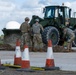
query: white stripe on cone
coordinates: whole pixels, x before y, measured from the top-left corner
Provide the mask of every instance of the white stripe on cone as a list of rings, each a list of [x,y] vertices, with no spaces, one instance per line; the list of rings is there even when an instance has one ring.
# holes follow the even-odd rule
[[[22,60],[29,60],[29,53],[28,48],[25,48],[23,52],[22,53]]]
[[[54,58],[53,55],[52,47],[48,47],[47,55],[47,59],[53,59]]]
[[[15,50],[15,53],[16,57],[21,57],[21,55],[20,46],[17,46]]]
[[[29,57],[29,53],[28,46],[25,45],[24,47],[24,51],[22,53],[22,59],[21,68],[30,68],[30,64]]]
[[[19,39],[17,39],[16,44],[15,52],[14,61],[14,65],[21,65],[21,57],[20,44]]]

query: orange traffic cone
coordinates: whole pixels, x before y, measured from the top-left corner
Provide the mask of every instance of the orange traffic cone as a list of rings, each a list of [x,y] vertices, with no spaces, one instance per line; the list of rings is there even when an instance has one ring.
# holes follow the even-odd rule
[[[21,65],[21,57],[20,44],[19,39],[17,39],[16,44],[15,52],[14,61],[14,65]]]
[[[1,58],[0,61],[0,70],[4,70],[5,68],[2,64],[1,62]]]
[[[47,52],[47,56],[46,61],[45,70],[53,70],[56,69],[54,70],[59,69],[59,67],[55,67],[53,54],[52,43],[52,41],[50,40],[48,40],[48,45]]]
[[[22,57],[21,68],[24,69],[29,69],[30,67],[29,54],[28,46],[26,44],[24,47],[24,51],[22,53]]]
[[[50,39],[48,42],[48,43],[47,56],[46,63],[46,67],[51,67],[55,66],[54,61],[53,52],[52,47],[52,43]]]
[[[17,69],[17,71],[21,71],[30,72],[34,72],[34,70],[31,70],[30,66],[29,55],[29,50],[27,45],[24,45],[24,51],[22,53],[22,60],[21,65],[21,69]]]

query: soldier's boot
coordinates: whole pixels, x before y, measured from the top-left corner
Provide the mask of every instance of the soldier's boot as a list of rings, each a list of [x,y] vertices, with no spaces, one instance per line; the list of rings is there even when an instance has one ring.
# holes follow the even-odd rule
[[[31,41],[30,40],[29,47],[29,48],[30,53],[33,49],[33,46]]]
[[[35,52],[38,50],[35,48],[34,47],[32,51]]]
[[[24,47],[21,45],[20,47],[21,51],[24,51]]]
[[[37,51],[42,52],[43,52],[43,50],[41,48]]]
[[[33,50],[32,47],[29,47],[29,51],[31,52]]]
[[[39,51],[42,52],[43,52],[43,43],[41,41],[39,48],[40,48]]]

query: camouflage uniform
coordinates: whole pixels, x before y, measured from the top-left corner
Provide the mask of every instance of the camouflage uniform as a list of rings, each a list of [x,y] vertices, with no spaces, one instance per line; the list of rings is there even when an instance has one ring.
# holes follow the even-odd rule
[[[43,48],[43,44],[41,35],[40,30],[44,31],[43,30],[43,29],[42,25],[38,23],[39,24],[34,23],[36,24],[33,24],[32,28],[33,34],[33,44],[34,50],[33,48],[34,52],[36,49],[41,50]]]
[[[65,27],[67,28],[64,28],[64,36],[67,36],[68,38],[67,46],[67,50],[71,50],[72,44],[73,40],[74,42],[75,35],[73,31],[69,28]]]
[[[22,34],[21,39],[21,48],[22,50],[25,44],[30,47],[31,45],[31,41],[29,31],[30,33],[30,26],[27,21],[27,18],[25,18],[25,22],[22,23],[20,27],[20,28]]]

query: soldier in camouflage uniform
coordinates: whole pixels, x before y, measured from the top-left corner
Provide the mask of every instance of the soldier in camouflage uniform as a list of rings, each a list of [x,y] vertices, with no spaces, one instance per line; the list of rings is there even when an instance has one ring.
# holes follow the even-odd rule
[[[39,19],[36,19],[35,22],[37,23],[33,24],[32,28],[33,34],[33,49],[34,51],[38,50],[42,51],[43,45],[42,39],[40,31],[41,29],[43,32],[43,28],[42,25],[38,23],[39,21]]]
[[[29,22],[29,18],[27,16],[25,19],[25,22],[22,23],[20,27],[21,33],[22,34],[21,39],[21,49],[23,50],[24,45],[26,45],[30,47],[31,45],[30,32],[30,26],[28,22]]]
[[[70,51],[72,46],[72,42],[74,41],[75,35],[73,31],[69,28],[67,27],[63,27],[63,31],[64,35],[63,37],[67,36],[68,37],[67,46],[67,50]]]

